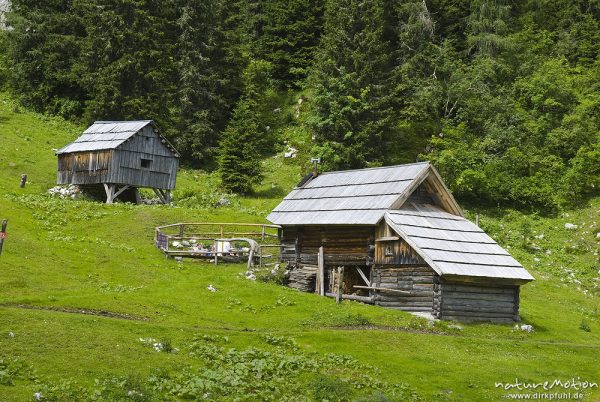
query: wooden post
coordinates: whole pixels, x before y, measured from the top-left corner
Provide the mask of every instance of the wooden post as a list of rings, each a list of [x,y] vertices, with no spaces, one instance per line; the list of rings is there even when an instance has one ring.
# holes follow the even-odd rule
[[[263,264],[262,259],[262,246],[259,245],[259,268],[262,268]],[[251,251],[252,253],[252,250]]]
[[[166,190],[165,197],[165,199],[166,203],[170,203],[171,201],[171,192],[170,190]]]
[[[261,240],[264,241],[265,233],[265,227],[266,226],[262,225],[261,236]]]
[[[25,187],[27,180],[27,176],[26,174],[22,174],[20,183],[20,187],[23,188]]]
[[[325,290],[324,273],[325,269],[324,258],[324,248],[322,245],[319,249],[318,258],[318,276],[317,278],[318,288],[317,290],[319,295],[324,296],[325,294]]]
[[[217,246],[217,242],[215,239],[213,242],[214,260],[214,264],[217,265],[218,265],[218,259]]]
[[[136,200],[136,204],[138,205],[142,204],[142,201],[140,192],[138,188],[136,187],[134,187],[135,196]]]
[[[343,281],[344,267],[338,267],[337,271],[338,271],[337,291],[336,296],[336,302],[337,304],[341,303],[342,297],[342,285]]]
[[[180,231],[179,229],[180,240],[183,240],[184,236],[184,224],[180,224],[180,229],[179,227]]]
[[[251,247],[249,254],[249,255],[247,266],[248,271],[253,265],[254,252],[254,248]]]
[[[5,218],[2,222],[0,233],[0,256],[2,253],[3,245],[6,234],[7,221]]]

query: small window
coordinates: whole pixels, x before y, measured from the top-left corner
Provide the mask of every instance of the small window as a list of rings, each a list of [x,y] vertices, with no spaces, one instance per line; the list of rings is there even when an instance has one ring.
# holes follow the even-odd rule
[[[386,245],[385,248],[385,257],[389,257],[393,256],[392,246],[390,245]]]
[[[148,159],[141,158],[141,168],[146,168],[146,169],[150,168],[152,164],[152,160]]]

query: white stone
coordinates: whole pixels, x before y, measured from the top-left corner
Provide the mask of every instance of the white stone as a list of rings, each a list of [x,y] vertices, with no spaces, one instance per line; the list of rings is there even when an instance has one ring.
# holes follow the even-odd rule
[[[578,228],[578,226],[574,224],[570,223],[565,223],[564,228],[568,230],[573,230]]]
[[[216,292],[217,290],[212,284],[209,284],[208,288],[207,286],[207,290],[209,290],[211,292]]]
[[[523,331],[530,333],[534,331],[534,329],[532,325],[524,324],[525,325],[521,325],[520,329]]]

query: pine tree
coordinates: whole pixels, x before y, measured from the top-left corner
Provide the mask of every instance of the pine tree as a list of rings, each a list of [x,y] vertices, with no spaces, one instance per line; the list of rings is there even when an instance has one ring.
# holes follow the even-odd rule
[[[244,73],[245,91],[243,96],[237,104],[228,126],[223,133],[220,144],[219,163],[219,171],[223,186],[226,190],[236,193],[245,194],[252,192],[252,186],[260,182],[262,178],[262,170],[261,163],[263,155],[262,147],[268,135],[268,129],[259,123],[260,106],[270,74],[271,67],[268,62],[260,61],[251,61]]]
[[[390,132],[391,118],[393,114],[386,93],[390,70],[389,49],[385,34],[385,4],[383,0],[377,0],[366,2],[355,0],[340,2],[331,0],[327,4],[325,15],[325,29],[310,83],[314,91],[313,110],[310,122],[311,127],[315,134],[315,145],[312,153],[322,156],[326,167],[335,169],[356,168],[383,163],[386,154],[385,141]]]
[[[218,4],[215,0],[199,2],[188,0],[182,0],[180,7],[180,15],[177,22],[179,30],[177,45],[178,90],[175,104],[178,111],[175,139],[176,147],[181,150],[182,156],[189,161],[201,162],[205,165],[211,162],[217,150],[219,132],[223,129],[229,108],[228,101],[223,95],[223,87],[228,84],[220,69],[223,63],[222,43],[218,34]]]
[[[82,50],[83,54],[80,69],[87,92],[90,98],[86,106],[86,120],[103,119],[156,119],[161,127],[171,127],[170,105],[175,91],[176,70],[173,55],[173,39],[176,35],[175,23],[176,19],[175,6],[173,0],[90,0],[82,3],[85,8],[85,23],[88,35]]]
[[[80,44],[86,33],[74,0],[61,1],[55,0],[43,1],[21,0],[12,0],[12,12],[8,13],[7,24],[12,28],[6,31],[11,85],[14,93],[18,95],[23,104],[38,111],[62,115],[66,117],[76,117],[81,113],[85,94],[74,66],[80,56]]]
[[[297,88],[301,86],[308,73],[308,69],[314,60],[314,55],[323,29],[323,2],[319,0],[271,0],[265,3],[265,22],[259,42],[259,48],[255,56],[269,61],[273,66],[273,77],[278,83],[280,87],[288,87]]]

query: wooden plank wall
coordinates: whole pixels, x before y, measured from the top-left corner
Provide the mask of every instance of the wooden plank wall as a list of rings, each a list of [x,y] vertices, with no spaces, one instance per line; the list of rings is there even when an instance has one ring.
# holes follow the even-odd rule
[[[58,156],[58,161],[57,184],[96,184],[106,182],[109,172],[109,168],[112,158],[113,150],[103,150],[105,151],[86,152],[82,152],[67,154],[62,154]]]
[[[160,137],[150,125],[114,150],[106,150],[58,155],[57,184],[79,184],[77,185],[108,183],[133,185],[139,187],[146,187],[172,190],[175,186],[178,164],[178,160],[175,156],[161,141]],[[150,167],[144,168],[141,164],[143,158],[151,161]]]
[[[373,270],[372,279],[372,286],[376,288],[385,288],[403,291],[403,293],[393,292],[389,292],[381,290],[372,290],[372,296],[376,305],[392,308],[405,311],[415,311],[432,312],[434,300],[434,279],[437,274],[428,265],[399,266],[388,265],[384,266],[375,266]]]
[[[324,247],[326,265],[362,266],[366,264],[369,253],[369,247],[374,241],[374,228],[357,226],[335,226],[321,227],[317,226],[297,227],[292,226],[283,228],[281,243],[282,247],[281,259],[285,262],[316,265],[319,247]]]
[[[439,318],[444,319],[449,319],[461,321],[485,321],[509,323],[518,320],[519,298],[519,286],[488,286],[467,284],[447,283],[440,283],[440,295]]]
[[[109,179],[110,183],[116,183],[129,184],[141,187],[148,187],[172,190],[175,186],[178,164],[178,160],[173,154],[161,141],[160,137],[151,126],[146,126],[141,133],[137,134],[128,141],[123,144],[116,150]],[[142,159],[147,159],[151,161],[151,166],[147,168],[142,167],[141,162]]]
[[[398,240],[376,241],[375,246],[375,264],[389,264],[398,265],[415,264],[422,265],[426,263],[423,260],[403,239],[399,238]],[[397,235],[384,221],[377,227],[376,234],[376,239],[389,238]]]

